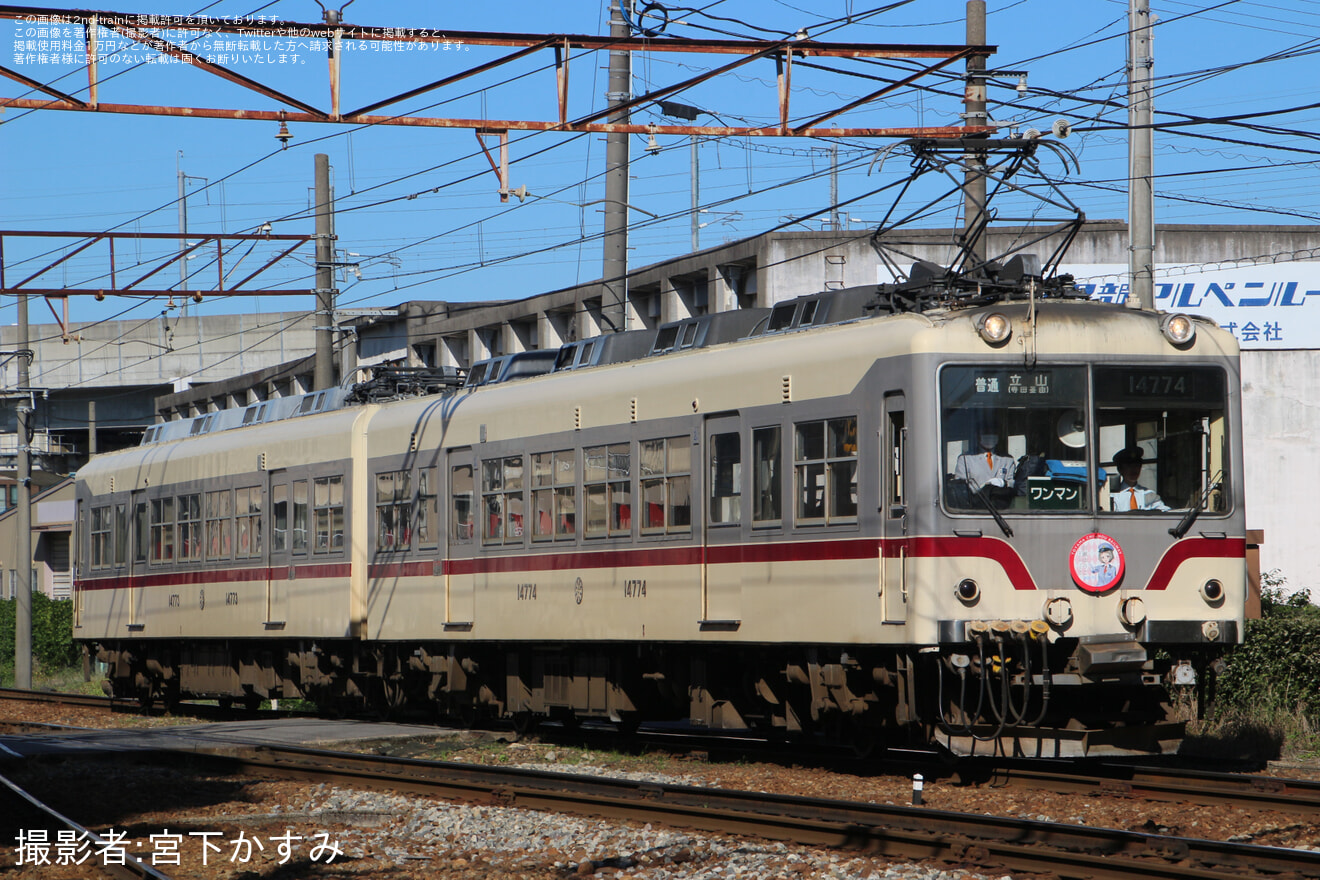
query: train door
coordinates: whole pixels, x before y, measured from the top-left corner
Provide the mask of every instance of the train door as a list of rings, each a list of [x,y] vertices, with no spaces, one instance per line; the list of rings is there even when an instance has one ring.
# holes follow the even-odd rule
[[[144,493],[140,490],[133,492],[131,497],[132,527],[133,532],[131,557],[129,567],[130,574],[126,600],[127,605],[128,627],[133,628],[141,626],[143,622],[141,607],[141,589],[138,585],[147,573],[151,538],[149,515],[149,506]]]
[[[906,622],[908,598],[907,570],[909,510],[905,479],[907,431],[905,413],[905,396],[900,392],[886,394],[880,446],[882,484],[880,488],[882,525],[880,594],[882,619],[884,623],[900,624]]]
[[[445,591],[445,626],[455,628],[471,627],[475,614],[475,576],[474,564],[477,558],[477,547],[475,529],[474,459],[470,448],[449,451],[447,481],[448,493],[446,540],[443,568]]]
[[[268,473],[267,496],[270,500],[271,533],[269,543],[269,557],[266,569],[266,607],[265,624],[269,627],[283,624],[287,619],[287,594],[293,574],[290,558],[293,533],[291,526],[292,503],[290,485],[287,478],[287,471],[280,469]]]
[[[736,626],[741,619],[742,571],[736,563],[712,564],[719,547],[737,543],[742,539],[744,467],[743,444],[738,416],[707,418],[705,425],[706,481],[705,485],[706,507],[703,520],[702,589],[702,625],[708,627]]]

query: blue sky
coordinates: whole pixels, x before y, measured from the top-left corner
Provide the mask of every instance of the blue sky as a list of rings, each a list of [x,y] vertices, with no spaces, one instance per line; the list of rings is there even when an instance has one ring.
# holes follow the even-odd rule
[[[187,219],[191,232],[251,232],[267,221],[280,233],[309,234],[314,153],[327,153],[333,166],[340,259],[359,264],[339,280],[341,308],[386,307],[411,299],[470,300],[517,298],[600,278],[604,145],[602,136],[513,132],[511,184],[529,191],[526,201],[499,202],[495,179],[470,130],[292,124],[289,148],[281,150],[275,123],[8,109],[0,117],[0,148],[7,174],[0,196],[0,228],[177,232],[177,168],[188,174]],[[1320,117],[1313,86],[1320,43],[1320,1],[1156,3],[1157,223],[1315,224],[1320,218],[1313,194],[1320,189]],[[1045,130],[1060,116],[1074,125],[1066,144],[1081,161],[1067,192],[1091,219],[1126,217],[1125,0],[989,0],[988,43],[999,46],[990,68],[1028,71],[1028,93],[1019,96],[1014,75],[990,90],[992,117],[1009,126]],[[730,138],[701,144],[702,247],[782,226],[818,229],[830,198],[830,142],[786,138]],[[862,3],[726,0],[670,11],[669,35],[773,38],[802,29],[821,40],[887,43],[962,43],[965,5],[961,0],[914,0],[878,14]],[[606,34],[605,3],[445,4],[356,0],[344,11],[347,23],[439,30]],[[633,139],[631,265],[639,266],[685,253],[690,249],[690,152],[687,138],[660,137],[653,155],[641,135]],[[546,53],[390,109],[474,118],[552,119],[556,111],[553,55]],[[272,100],[178,64],[142,64],[139,51],[103,66],[100,101],[277,110]],[[345,111],[511,51],[466,46],[420,54],[363,49],[346,54],[343,67]],[[676,98],[736,126],[772,123],[777,116],[774,63],[764,60]],[[839,120],[849,126],[958,125],[962,84],[956,76],[935,76]],[[796,68],[793,116],[836,107],[879,87],[872,76],[894,77],[897,67],[823,58],[838,73]],[[110,8],[133,14],[263,15],[285,21],[319,21],[321,10],[312,0],[154,2]],[[328,106],[325,56],[305,49],[280,62],[228,66],[321,107]],[[67,58],[31,58],[29,23],[5,21],[5,66],[85,98],[86,74]],[[872,162],[886,140],[839,140],[839,199],[849,201],[899,178],[906,163],[890,159],[877,171]],[[634,94],[694,75],[727,57],[655,53],[634,55]],[[604,107],[607,55],[583,53],[571,60],[570,117]],[[73,321],[153,317],[166,306],[161,300],[72,301]],[[303,299],[269,297],[259,301],[211,298],[191,313],[305,309]],[[86,254],[51,275],[52,284],[86,285],[105,270],[106,258]],[[861,233],[888,205],[865,197],[841,209],[845,224]],[[6,278],[21,277],[37,245],[8,239]],[[311,288],[308,264],[288,261],[279,270],[283,283]],[[153,253],[125,242],[117,255],[120,272]],[[200,38],[198,53],[254,54]],[[24,85],[5,79],[0,96],[35,97]],[[261,255],[237,249],[225,259],[253,266]],[[655,108],[643,108],[634,121],[666,123]],[[15,321],[13,302],[3,301],[0,321]],[[183,43],[200,35],[172,30],[165,37]],[[955,204],[928,225],[953,222]],[[34,303],[32,321],[48,320],[45,309]]]

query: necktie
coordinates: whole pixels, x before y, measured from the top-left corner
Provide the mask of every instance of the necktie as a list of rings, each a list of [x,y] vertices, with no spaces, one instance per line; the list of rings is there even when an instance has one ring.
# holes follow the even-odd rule
[[[1129,489],[1130,499],[1130,504],[1129,509],[1134,510],[1138,509],[1138,504],[1136,496],[1136,488]]]
[[[987,465],[993,471],[994,466],[992,453],[986,452],[986,459]]]

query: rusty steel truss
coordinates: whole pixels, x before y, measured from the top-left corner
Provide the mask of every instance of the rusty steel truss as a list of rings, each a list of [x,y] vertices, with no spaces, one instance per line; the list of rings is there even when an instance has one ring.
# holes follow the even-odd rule
[[[720,136],[871,137],[947,137],[989,134],[994,126],[892,127],[820,127],[830,120],[914,83],[919,79],[959,61],[990,56],[993,46],[847,43],[819,42],[809,39],[753,40],[621,38],[560,34],[547,35],[396,28],[321,23],[273,22],[202,16],[176,16],[0,5],[0,19],[34,19],[82,26],[84,35],[88,80],[86,101],[0,64],[0,74],[46,94],[46,98],[0,97],[0,107],[290,122],[389,125],[469,129],[488,135],[518,130]],[[98,29],[107,28],[143,46],[241,86],[285,106],[269,110],[110,103],[99,102]],[[556,120],[499,120],[406,115],[379,115],[374,112],[545,50],[554,52],[558,114]],[[345,112],[340,110],[340,61],[344,40],[430,43],[514,48],[511,53]],[[287,37],[290,33],[327,42],[329,107],[323,110],[151,33],[161,29],[240,34],[250,37]],[[779,124],[767,126],[617,124],[599,121],[609,115],[666,98],[760,59],[773,59],[778,70]],[[703,73],[570,120],[568,96],[569,58],[575,52],[619,51],[730,55],[742,56]],[[790,122],[791,73],[795,57],[926,60],[927,65],[871,93],[802,122]]]
[[[316,290],[290,287],[256,288],[246,286],[298,249],[314,241],[316,236],[283,234],[201,234],[0,230],[0,295],[36,295],[44,297],[61,330],[63,340],[69,342],[68,296],[92,296],[98,300],[114,295],[162,296],[188,298],[197,303],[209,296],[313,295]],[[38,286],[42,278],[65,265],[69,260],[101,243],[107,244],[105,271],[94,272],[94,277],[109,282],[102,286],[58,287]],[[6,239],[15,238],[50,240],[52,245],[46,256],[50,259],[15,283],[8,281],[5,251]],[[215,270],[215,286],[207,289],[192,287],[185,289],[176,283],[167,287],[147,283],[161,272],[197,256],[210,256],[210,264],[187,279]],[[182,243],[179,250],[138,262],[128,270],[118,267],[115,242],[120,240],[155,240]],[[230,263],[226,273],[226,245],[235,246],[245,241],[254,243],[274,242],[276,254],[236,281],[228,281],[245,255]],[[64,314],[57,312],[51,300],[61,300]]]

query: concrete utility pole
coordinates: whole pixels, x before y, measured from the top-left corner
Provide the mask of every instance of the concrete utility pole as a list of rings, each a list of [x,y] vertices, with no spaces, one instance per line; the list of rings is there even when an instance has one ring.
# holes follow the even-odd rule
[[[315,323],[314,390],[323,390],[333,387],[335,383],[333,360],[333,311],[336,292],[334,285],[333,208],[329,177],[329,160],[327,154],[315,154],[315,159],[316,243],[316,310]]]
[[[965,153],[965,160],[974,170],[965,173],[964,188],[964,235],[969,238],[981,221],[986,201],[986,180],[979,170],[987,160],[984,151],[970,150]],[[985,56],[969,56],[966,61],[965,109],[964,126],[984,126],[988,124],[985,77],[986,61]],[[971,45],[986,45],[986,5],[984,0],[968,0],[966,7],[966,44]],[[983,262],[985,253],[985,243],[983,237],[971,248],[970,257],[973,264]]]
[[[32,686],[32,563],[31,512],[31,466],[29,436],[32,410],[30,385],[28,295],[19,293],[17,302],[18,316],[18,361],[17,450],[17,540],[15,566],[16,580],[15,687],[29,690]]]
[[[604,206],[602,321],[604,332],[620,332],[627,329],[627,256],[630,134],[622,132],[607,133],[606,196]],[[610,50],[608,102],[613,105],[623,104],[631,98],[631,54],[625,50]],[[611,37],[617,39],[627,38],[630,34],[622,12],[622,4],[632,0],[617,0],[611,7]],[[609,123],[627,124],[631,118],[627,109],[610,114]]]
[[[1153,278],[1155,245],[1153,211],[1153,137],[1150,81],[1153,62],[1151,43],[1149,0],[1129,0],[1129,218],[1130,285],[1126,305],[1132,309],[1154,308],[1154,285]]]

